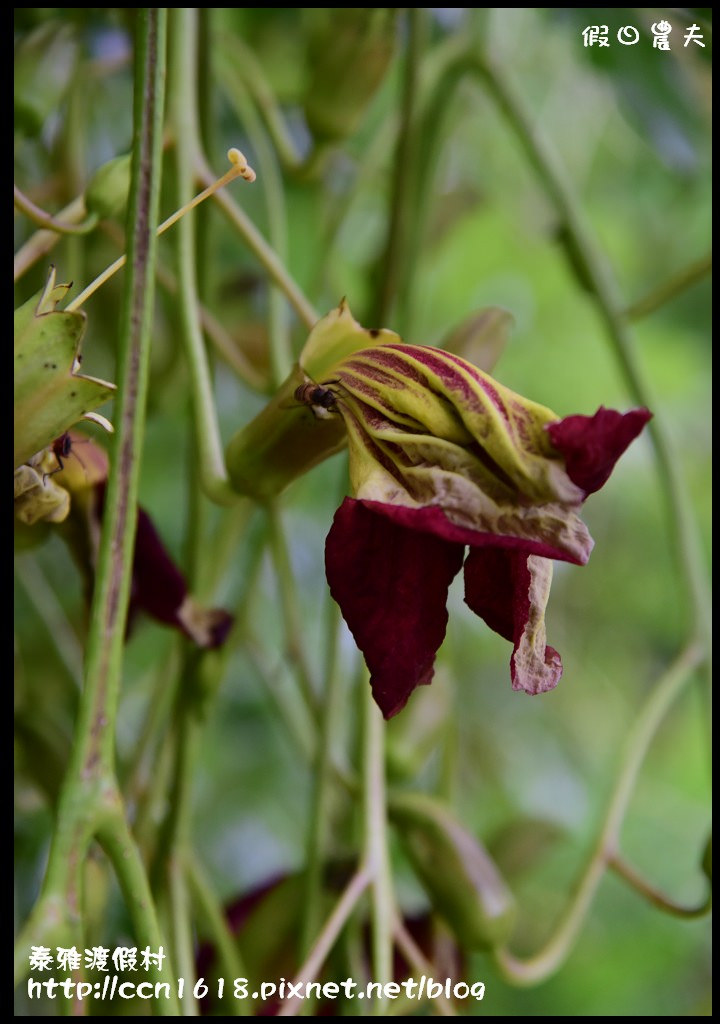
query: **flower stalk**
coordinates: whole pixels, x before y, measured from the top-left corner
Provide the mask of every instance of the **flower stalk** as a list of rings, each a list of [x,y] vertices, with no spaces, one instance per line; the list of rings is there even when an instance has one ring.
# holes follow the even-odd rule
[[[134,148],[129,215],[130,272],[127,277],[120,336],[119,387],[116,443],[109,484],[110,502],[102,533],[100,555],[89,633],[85,669],[85,681],[69,768],[60,794],[58,818],[41,895],[17,943],[18,955],[26,958],[29,942],[41,941],[56,927],[52,921],[73,930],[79,918],[79,873],[93,837],[98,837],[115,867],[139,940],[158,948],[163,942],[142,862],[128,831],[116,776],[114,726],[122,663],[124,628],[128,605],[149,362],[154,274],[155,231],[159,194],[164,87],[166,16],[164,9],[144,9],[139,12],[136,58],[135,97],[136,144]],[[177,1015],[177,1006],[173,996],[156,1000],[156,1010],[163,1015]],[[164,974],[172,974],[167,960]]]

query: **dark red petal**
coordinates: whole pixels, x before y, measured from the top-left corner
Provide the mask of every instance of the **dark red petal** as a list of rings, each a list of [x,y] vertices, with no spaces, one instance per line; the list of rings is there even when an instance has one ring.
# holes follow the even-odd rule
[[[142,508],[138,508],[138,517],[133,566],[132,593],[132,603],[159,621],[171,625],[177,625],[177,613],[187,594],[187,587],[184,577],[169,556],[158,533],[149,516]]]
[[[598,491],[609,478],[616,462],[652,417],[652,413],[645,408],[637,408],[625,414],[601,407],[594,416],[574,415],[546,426],[553,445],[565,458],[567,472],[573,482],[588,494]]]
[[[158,621],[178,629],[199,646],[205,648],[216,648],[223,644],[233,623],[233,616],[222,609],[200,607],[189,594],[185,578],[171,558],[148,513],[139,506],[134,550],[128,624],[131,624],[136,613],[141,610]],[[102,515],[107,484],[103,481],[95,486],[98,502],[98,515]]]
[[[176,611],[174,623],[191,639],[200,647],[208,649],[214,649],[223,645],[233,625],[234,617],[223,609],[202,607],[189,594]]]
[[[544,611],[547,587],[543,587],[542,573],[551,569],[551,562],[506,549],[476,548],[469,553],[464,569],[466,604],[498,634],[513,642],[514,648],[511,660],[512,688],[534,694],[547,691],[556,685],[562,674],[562,661],[557,651],[544,643]]]
[[[177,612],[187,595],[187,587],[185,579],[168,554],[159,535],[147,513],[139,506],[138,511],[132,574],[129,617],[133,616],[140,609],[164,624],[181,627],[177,619]],[[101,519],[104,509],[107,487],[106,480],[95,485],[97,500],[97,516]]]
[[[373,694],[386,719],[401,710],[416,686],[431,682],[436,652],[444,639],[447,622],[446,600],[449,585],[461,567],[464,549],[461,544],[449,542],[437,536],[408,529],[371,510],[362,502],[347,498],[336,513],[326,544],[326,573],[332,596],[337,602],[370,670]]]
[[[361,503],[370,510],[402,526],[412,530],[435,535],[436,537],[463,545],[509,549],[553,559],[581,563],[579,559],[572,558],[566,549],[538,540],[491,533],[460,526],[452,522],[440,506],[434,505],[415,508],[361,499]]]

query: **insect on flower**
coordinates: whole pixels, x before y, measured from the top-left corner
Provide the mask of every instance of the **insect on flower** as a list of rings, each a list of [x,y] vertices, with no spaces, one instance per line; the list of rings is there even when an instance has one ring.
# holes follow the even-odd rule
[[[64,470],[65,466],[64,460],[68,459],[72,453],[84,469],[85,465],[75,449],[78,443],[86,443],[85,439],[79,440],[76,435],[75,439],[68,430],[53,441],[51,446],[51,450],[57,462],[56,468],[44,474],[43,480]]]
[[[63,459],[68,458],[72,450],[73,442],[70,433],[66,432],[53,442],[52,449],[58,464],[57,469],[53,473],[60,471],[64,468],[64,464]]]
[[[318,384],[312,380],[308,380],[297,388],[294,393],[295,400],[309,407],[317,418],[328,418],[337,412],[337,395],[330,387]],[[336,384],[340,382],[335,380],[327,383]]]

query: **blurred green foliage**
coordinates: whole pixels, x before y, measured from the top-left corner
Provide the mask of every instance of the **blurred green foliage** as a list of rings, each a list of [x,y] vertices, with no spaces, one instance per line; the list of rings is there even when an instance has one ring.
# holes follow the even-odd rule
[[[690,618],[650,444],[645,436],[622,459],[608,485],[590,500],[584,514],[597,545],[587,568],[558,565],[547,617],[549,640],[562,654],[566,672],[557,690],[532,700],[509,689],[509,647],[465,608],[458,583],[451,589],[449,626],[433,687],[413,695],[445,737],[418,760],[395,758],[401,784],[451,794],[461,821],[482,838],[510,879],[520,908],[512,947],[530,953],[547,937],[597,832],[628,728],[644,698],[687,634]],[[619,280],[629,307],[709,250],[710,154],[709,114],[711,33],[709,9],[447,9],[425,9],[427,52],[472,32],[515,83],[570,176],[586,215]],[[486,91],[467,78],[442,103],[436,168],[418,209],[421,246],[412,255],[413,301],[378,325],[398,330],[408,342],[434,344],[480,306],[499,305],[511,311],[517,325],[494,372],[503,383],[564,415],[630,404],[597,311],[559,241],[557,218],[523,153]],[[74,8],[16,10],[16,181],[40,206],[55,213],[82,191],[96,168],[131,145],[131,39],[124,11]],[[204,729],[193,798],[193,832],[198,853],[225,899],[303,865],[312,774],[288,739],[251,656],[235,650]],[[486,983],[485,1001],[463,1008],[468,1015],[708,1015],[708,922],[668,918],[608,875],[568,963],[542,987],[520,991],[501,981],[487,956],[473,955],[466,976]],[[85,616],[80,580],[62,543],[55,536],[32,554],[20,554],[16,600],[17,916],[22,922],[36,896],[47,850],[53,800],[72,734]],[[283,175],[289,269],[322,314],[346,297],[361,323],[373,304],[387,231],[404,36],[398,32],[395,59],[353,133],[330,150],[315,176]],[[700,861],[708,833],[708,721],[704,692],[698,684],[686,690],[654,740],[623,830],[623,848],[630,862],[680,902],[699,902],[705,889]],[[249,49],[282,109],[298,154],[312,147],[302,105],[315,75],[313,9],[203,9],[207,92],[202,126],[210,163],[221,174],[228,146],[239,145],[259,174],[255,186],[237,189],[238,201],[266,236],[269,226],[262,164],[218,66]],[[705,277],[635,325],[637,350],[709,553],[710,283]],[[184,564],[192,451],[185,367],[171,298],[159,290],[141,496],[180,565]],[[204,302],[254,364],[266,372],[268,286],[261,269],[215,210],[205,210],[201,246]],[[322,544],[345,485],[342,455],[292,485],[283,504],[311,666],[321,676],[325,590]],[[144,621],[128,643],[118,731],[122,774],[146,714],[151,679],[171,662],[174,636]],[[42,287],[51,259],[61,279],[82,287],[118,255],[117,230],[64,239],[17,283],[16,306]],[[112,381],[121,285],[116,277],[89,301],[84,371]],[[266,553],[248,616],[249,632],[288,686],[275,577]],[[249,420],[264,402],[218,360],[215,384],[223,438]],[[232,548],[213,601],[232,609],[241,601],[262,526],[256,514],[238,550]],[[354,647],[345,636],[347,720],[334,742],[344,761],[354,755]],[[398,845],[394,861],[406,909],[422,908],[424,897]],[[233,535],[228,513],[206,509],[208,549]],[[610,27],[610,48],[583,48],[582,28],[601,21]],[[671,53],[652,49],[650,24],[664,17],[673,25]],[[389,725],[391,752],[413,748],[402,714]],[[97,941],[127,932],[123,913],[114,909]],[[682,48],[681,37],[692,21],[701,25],[707,46]],[[613,40],[618,26],[637,26],[641,42],[628,48]],[[16,215],[16,249],[33,233],[32,224]],[[160,258],[171,264],[171,240],[163,239]],[[293,324],[295,353],[307,332]],[[338,855],[352,833],[338,830]]]

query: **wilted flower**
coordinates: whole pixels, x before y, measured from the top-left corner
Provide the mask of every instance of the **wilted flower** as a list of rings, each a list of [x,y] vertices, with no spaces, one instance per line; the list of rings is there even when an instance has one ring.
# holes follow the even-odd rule
[[[619,457],[652,416],[645,408],[623,414],[602,408],[595,415],[560,418],[550,410],[517,395],[457,355],[434,348],[405,345],[394,331],[362,328],[344,301],[314,326],[292,372],[263,411],[231,438],[226,454],[229,477],[236,491],[262,502],[273,498],[289,483],[348,443],[353,494],[337,511],[326,545],[327,580],[370,670],[373,693],[386,718],[402,709],[415,687],[432,679],[435,656],[445,636],[447,590],[464,562],[466,603],[495,631],[512,641],[511,675],[514,688],[537,694],[555,686],[563,670],[559,654],[546,643],[544,617],[554,558],[584,565],[594,544],[577,512],[587,495],[603,485]],[[503,328],[504,313],[488,310],[479,323]]]
[[[157,621],[180,631],[201,648],[214,649],[224,644],[233,622],[233,616],[223,609],[208,607],[198,602],[189,590],[184,576],[171,557],[150,516],[142,507],[138,506],[127,627],[131,629],[137,614],[142,611]],[[67,433],[67,451],[61,465],[49,469],[54,483],[71,497],[69,514],[60,529],[86,579],[86,587],[89,598],[93,587],[109,467],[107,456],[101,447],[77,431]],[[56,455],[51,455],[52,460],[59,461]]]
[[[622,414],[601,407],[595,415],[558,418],[551,410],[517,395],[459,357],[437,349],[390,343],[362,350],[337,363],[327,381],[300,393],[318,414],[339,413],[348,431],[351,483],[355,497],[346,499],[336,514],[326,545],[326,569],[329,586],[369,666],[374,697],[387,719],[402,709],[415,687],[432,681],[435,656],[445,634],[447,589],[464,562],[465,602],[495,631],[512,642],[511,674],[513,688],[534,694],[554,688],[562,673],[561,656],[546,643],[544,612],[549,593],[553,558],[584,565],[594,544],[577,512],[587,496],[605,483],[619,457],[652,416],[646,408]]]

